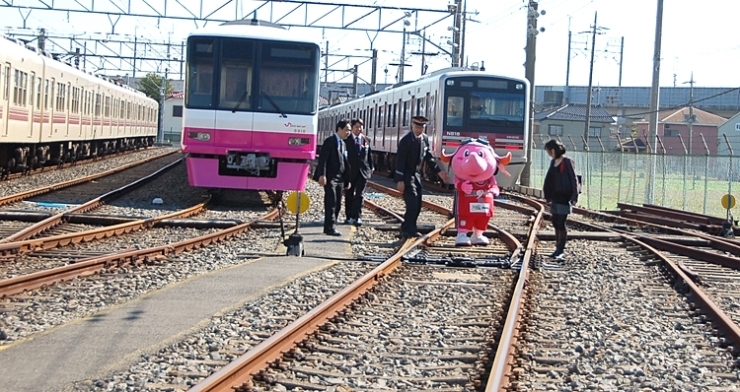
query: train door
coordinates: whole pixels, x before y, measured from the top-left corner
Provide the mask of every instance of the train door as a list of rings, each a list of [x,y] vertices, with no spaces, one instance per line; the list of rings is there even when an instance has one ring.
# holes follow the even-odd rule
[[[8,136],[9,128],[9,110],[10,104],[9,100],[10,94],[10,74],[11,68],[9,63],[5,63],[0,70],[0,87],[2,90],[0,96],[1,99],[0,104],[0,135]]]

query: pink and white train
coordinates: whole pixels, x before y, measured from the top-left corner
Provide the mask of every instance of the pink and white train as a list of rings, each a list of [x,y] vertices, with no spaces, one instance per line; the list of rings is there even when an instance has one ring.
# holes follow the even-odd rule
[[[0,37],[0,177],[13,172],[22,172],[45,165],[58,164],[128,149],[151,146],[157,134],[158,103],[142,93],[100,77],[95,76],[54,59],[47,53],[28,47],[20,41]]]
[[[187,52],[182,147],[186,157],[190,185],[195,187],[285,191],[304,189],[309,169],[309,162],[315,158],[319,91],[320,50],[319,45],[279,26],[257,21],[237,21],[198,30],[190,34],[187,40]]]

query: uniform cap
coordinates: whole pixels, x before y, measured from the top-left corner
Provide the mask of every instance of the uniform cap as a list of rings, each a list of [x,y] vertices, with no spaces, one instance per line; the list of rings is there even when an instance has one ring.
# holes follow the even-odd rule
[[[427,124],[429,120],[426,117],[422,116],[413,116],[412,119],[413,123],[417,125],[421,125],[422,126]]]

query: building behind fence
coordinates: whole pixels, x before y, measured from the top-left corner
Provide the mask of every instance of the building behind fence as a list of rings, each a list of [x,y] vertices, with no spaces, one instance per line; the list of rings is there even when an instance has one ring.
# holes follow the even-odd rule
[[[567,155],[574,159],[577,173],[583,176],[583,190],[578,204],[591,209],[612,210],[617,208],[617,203],[642,204],[652,204],[722,217],[726,217],[726,211],[721,206],[721,197],[729,193],[735,195],[740,191],[740,155],[737,150],[731,155],[680,155],[666,154],[664,150],[658,149],[661,153],[646,153],[651,147],[619,150],[615,151],[606,149],[585,151],[567,140],[561,140],[568,149]],[[547,135],[535,136],[532,147],[531,187],[541,188],[551,159],[542,148],[545,142],[551,138]],[[724,137],[720,142],[726,145],[724,151],[729,150],[730,141]],[[732,215],[740,215],[736,206]]]

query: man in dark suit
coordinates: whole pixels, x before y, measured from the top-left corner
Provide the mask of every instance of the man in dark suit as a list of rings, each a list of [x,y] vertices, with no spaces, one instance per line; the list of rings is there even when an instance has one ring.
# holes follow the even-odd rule
[[[348,153],[348,159],[350,166],[350,188],[345,193],[345,209],[346,217],[345,224],[353,224],[360,227],[362,223],[360,216],[363,203],[363,198],[368,179],[370,178],[374,169],[371,152],[368,140],[362,133],[364,125],[362,119],[356,118],[351,121],[352,133],[345,141]]]
[[[340,120],[335,127],[336,133],[330,136],[324,141],[320,152],[318,164],[313,178],[325,189],[324,205],[325,209],[324,234],[335,236],[341,236],[341,233],[336,230],[335,225],[341,206],[341,201],[344,185],[349,186],[349,176],[350,168],[347,156],[347,150],[344,141],[348,136],[350,132],[350,127],[347,120]]]
[[[414,116],[412,120],[412,131],[403,136],[399,142],[397,153],[396,170],[393,177],[397,183],[397,189],[403,193],[406,210],[401,228],[401,236],[405,238],[421,236],[417,231],[417,220],[421,210],[422,198],[422,176],[421,169],[422,161],[426,161],[444,181],[448,180],[447,174],[441,171],[430,151],[428,137],[424,133],[428,119],[423,116]]]

